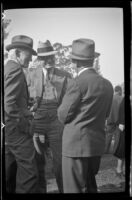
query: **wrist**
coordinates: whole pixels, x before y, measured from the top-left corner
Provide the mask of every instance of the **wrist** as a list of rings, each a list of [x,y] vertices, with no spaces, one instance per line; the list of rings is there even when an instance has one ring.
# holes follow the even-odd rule
[[[123,124],[119,124],[119,128],[122,132],[124,130],[125,126]]]

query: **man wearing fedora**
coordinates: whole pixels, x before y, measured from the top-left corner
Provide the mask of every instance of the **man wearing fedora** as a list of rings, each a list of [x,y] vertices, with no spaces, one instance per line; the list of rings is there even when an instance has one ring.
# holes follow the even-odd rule
[[[67,87],[67,83],[71,76],[68,72],[59,69],[55,67],[55,55],[57,51],[54,50],[49,40],[45,42],[39,42],[37,52],[37,63],[38,61],[36,72],[35,88],[36,94],[36,102],[32,110],[36,113],[34,114],[33,129],[33,138],[37,153],[37,157],[36,155],[38,165],[39,173],[40,192],[45,192],[45,178],[44,171],[45,161],[44,157],[45,149],[47,142],[50,148],[53,158],[53,167],[59,191],[61,193],[63,192],[62,175],[62,170],[61,165],[62,161],[61,148],[62,138],[63,126],[58,119],[57,114],[57,109],[61,102]]]
[[[12,43],[6,46],[6,50],[8,51],[9,55],[8,59],[4,67],[4,100],[5,122],[5,158],[6,164],[5,162],[6,172],[6,192],[12,192],[10,185],[10,179],[11,173],[14,173],[14,178],[16,178],[16,193],[35,193],[37,188],[37,184],[38,176],[35,158],[35,150],[32,138],[29,133],[29,123],[32,118],[32,113],[28,109],[28,92],[27,85],[23,69],[24,68],[28,67],[29,63],[32,59],[32,55],[36,55],[36,53],[33,49],[33,41],[30,37],[23,35],[17,35],[12,38]],[[17,168],[16,173],[11,170],[13,169]],[[13,168],[15,162],[17,163]]]
[[[64,193],[97,193],[97,187],[96,183],[95,176],[98,172],[100,164],[101,157],[104,152],[105,144],[105,130],[104,132],[106,118],[109,114],[111,106],[113,94],[113,88],[111,83],[107,80],[98,74],[93,67],[94,59],[100,54],[95,52],[95,44],[93,40],[84,38],[73,41],[72,47],[72,51],[71,56],[73,65],[77,70],[77,75],[75,79],[70,81],[67,89],[66,93],[63,98],[62,103],[58,109],[58,117],[60,121],[64,124],[64,128],[62,140],[62,165],[63,183]]]

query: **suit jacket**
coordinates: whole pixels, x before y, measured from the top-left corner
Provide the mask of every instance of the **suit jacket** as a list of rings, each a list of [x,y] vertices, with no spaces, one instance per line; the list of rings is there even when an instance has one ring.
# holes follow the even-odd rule
[[[104,132],[105,125],[105,121],[109,114],[111,106],[113,94],[113,89],[112,85],[109,81],[97,74],[94,69],[88,69],[83,72],[77,77],[69,83],[68,89],[58,110],[58,117],[61,122],[65,124],[63,135],[62,146],[62,153],[64,156],[75,157],[82,157],[99,156],[104,153],[105,141],[105,130]]]
[[[68,82],[70,78],[71,80],[71,76],[68,72],[60,70],[61,69],[55,68],[54,69],[53,76],[51,81],[52,85],[56,88],[57,93],[58,107],[61,102],[66,90],[67,86],[67,82]],[[34,106],[34,111],[36,111],[39,104],[41,100],[44,88],[44,77],[45,79],[43,72],[42,67],[38,67],[35,72],[36,74],[35,73],[34,85],[36,96],[36,102]],[[37,112],[36,112],[34,117],[35,119],[37,118],[41,118]]]
[[[11,122],[13,127],[19,126],[20,130],[24,132],[27,132],[28,128],[28,124],[26,119],[25,121],[25,117],[27,117],[31,116],[31,112],[28,109],[28,92],[27,85],[24,73],[21,67],[17,62],[13,60],[9,60],[4,67],[4,102],[5,118],[5,122],[6,124],[9,120]]]

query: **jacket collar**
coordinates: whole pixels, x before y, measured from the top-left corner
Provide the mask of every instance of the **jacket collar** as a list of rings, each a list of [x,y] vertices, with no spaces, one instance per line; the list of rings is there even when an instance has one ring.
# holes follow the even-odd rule
[[[95,70],[93,67],[89,67],[87,68],[83,68],[79,71],[77,76],[78,76],[83,72],[87,70],[89,71],[90,70],[96,71]]]

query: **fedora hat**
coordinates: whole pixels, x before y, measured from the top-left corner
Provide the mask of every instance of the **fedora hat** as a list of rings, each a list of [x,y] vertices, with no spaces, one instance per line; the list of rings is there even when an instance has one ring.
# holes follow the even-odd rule
[[[96,52],[95,51],[95,43],[94,41],[90,39],[86,39],[82,38],[83,39],[74,40],[72,44],[72,48],[71,57],[72,59],[83,60],[90,60],[95,58],[99,56],[101,54]]]
[[[24,48],[30,50],[33,55],[36,55],[36,52],[37,51],[33,50],[33,39],[27,36],[23,35],[16,35],[18,36],[14,36],[12,39],[11,44],[10,44],[6,46],[6,50],[9,51],[10,49],[19,48]]]
[[[44,43],[40,41],[38,42],[37,55],[40,56],[46,56],[53,55],[57,53],[58,52],[54,50],[49,40],[45,40],[47,41]]]

